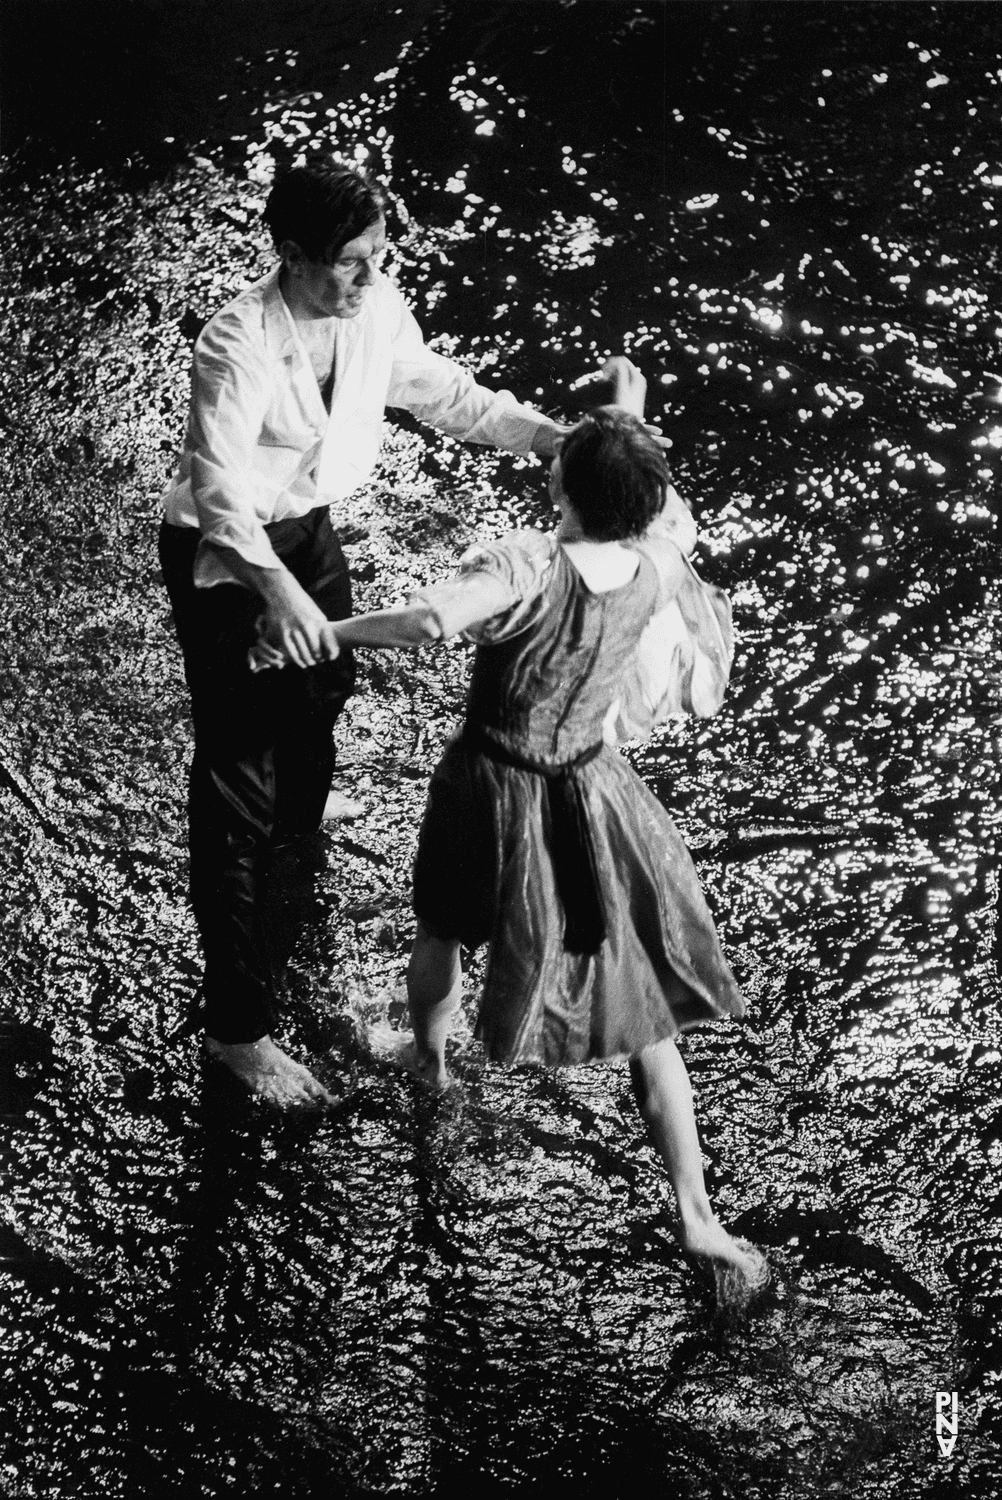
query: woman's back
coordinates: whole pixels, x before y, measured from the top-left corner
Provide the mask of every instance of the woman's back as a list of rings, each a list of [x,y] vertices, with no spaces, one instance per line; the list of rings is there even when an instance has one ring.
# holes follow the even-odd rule
[[[522,592],[521,607],[491,632],[480,632],[468,699],[467,721],[517,754],[542,764],[561,764],[603,741],[603,723],[636,651],[638,642],[660,599],[658,574],[648,559],[640,554],[634,575],[620,586],[599,591],[590,587],[563,547],[536,534],[522,534],[495,545],[507,553]]]

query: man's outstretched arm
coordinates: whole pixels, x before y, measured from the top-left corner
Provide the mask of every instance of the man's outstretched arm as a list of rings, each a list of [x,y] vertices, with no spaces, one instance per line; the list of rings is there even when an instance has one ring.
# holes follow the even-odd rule
[[[526,404],[519,402],[509,390],[494,390],[480,384],[470,371],[457,362],[428,348],[411,310],[397,292],[397,325],[393,340],[393,366],[385,404],[405,408],[422,421],[459,440],[496,447],[522,455],[552,456],[567,427]]]

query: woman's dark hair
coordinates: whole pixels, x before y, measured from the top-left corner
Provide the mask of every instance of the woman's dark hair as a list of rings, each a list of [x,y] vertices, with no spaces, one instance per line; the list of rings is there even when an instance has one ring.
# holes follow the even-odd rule
[[[319,162],[285,170],[276,178],[262,215],[278,249],[287,240],[296,243],[310,261],[331,260],[346,244],[372,226],[385,213],[385,195],[379,186],[354,169],[330,162]]]
[[[623,540],[641,535],[663,509],[670,474],[662,449],[637,417],[616,408],[601,408],[587,415],[566,437],[559,454],[562,487],[587,536],[600,541]]]

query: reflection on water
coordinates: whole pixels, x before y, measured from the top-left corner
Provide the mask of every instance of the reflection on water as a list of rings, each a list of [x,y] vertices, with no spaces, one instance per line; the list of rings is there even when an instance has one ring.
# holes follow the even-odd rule
[[[526,1493],[545,1487],[617,1495],[627,1468],[686,1497],[988,1494],[994,1469],[1002,1270],[997,1220],[1002,1064],[994,945],[998,726],[996,486],[1001,445],[997,237],[1002,168],[994,132],[1002,58],[983,8],[489,6],[446,11],[349,107],[276,86],[240,139],[141,187],[62,171],[12,200],[26,267],[13,327],[23,322],[4,547],[23,564],[5,605],[8,692],[21,711],[4,741],[11,900],[3,919],[14,1013],[54,1038],[55,1064],[24,1063],[6,1129],[5,1382],[12,1414],[5,1479],[10,1495],[428,1493],[451,1478]],[[642,366],[704,533],[703,569],[732,592],[742,644],[728,707],[711,723],[671,725],[631,757],[683,827],[749,1000],[750,1021],[687,1039],[716,1203],[738,1231],[772,1248],[777,1297],[747,1330],[716,1326],[704,1284],[674,1249],[658,1169],[641,1141],[621,1068],[512,1076],[482,1066],[468,1037],[457,1060],[460,1089],[436,1104],[358,1049],[350,1017],[399,1016],[410,843],[426,770],[456,710],[465,661],[378,662],[345,722],[345,771],[378,802],[372,819],[332,841],[328,866],[291,879],[277,920],[309,918],[286,978],[292,1036],[344,1090],[343,1104],[321,1121],[263,1120],[214,1074],[198,1075],[183,1033],[196,956],[181,896],[180,799],[187,745],[184,702],[147,552],[155,495],[180,427],[189,337],[264,252],[254,221],[273,149],[294,154],[320,139],[390,174],[395,196],[392,268],[440,344],[550,409],[573,411],[572,382],[606,353],[625,348]],[[442,570],[469,534],[539,521],[546,507],[538,466],[417,436],[402,422],[375,485],[339,517],[365,605]],[[935,1455],[933,1394],[959,1389],[962,1437],[951,1461]]]

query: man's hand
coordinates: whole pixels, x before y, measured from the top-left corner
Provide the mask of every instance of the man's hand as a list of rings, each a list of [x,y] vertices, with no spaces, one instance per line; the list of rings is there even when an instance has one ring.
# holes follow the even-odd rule
[[[281,653],[296,666],[306,668],[336,657],[338,653],[337,643],[327,628],[327,618],[289,571],[283,568],[264,571],[258,587],[265,602],[261,638],[265,645]]]
[[[258,621],[259,641],[250,651],[251,670],[260,670],[290,662],[303,669],[337,657],[339,649],[333,637],[324,633],[328,623],[327,618],[288,569],[276,557],[276,567],[266,567],[250,562],[234,549],[217,543],[211,543],[212,548],[223,561],[234,579],[260,597],[265,608]]]

